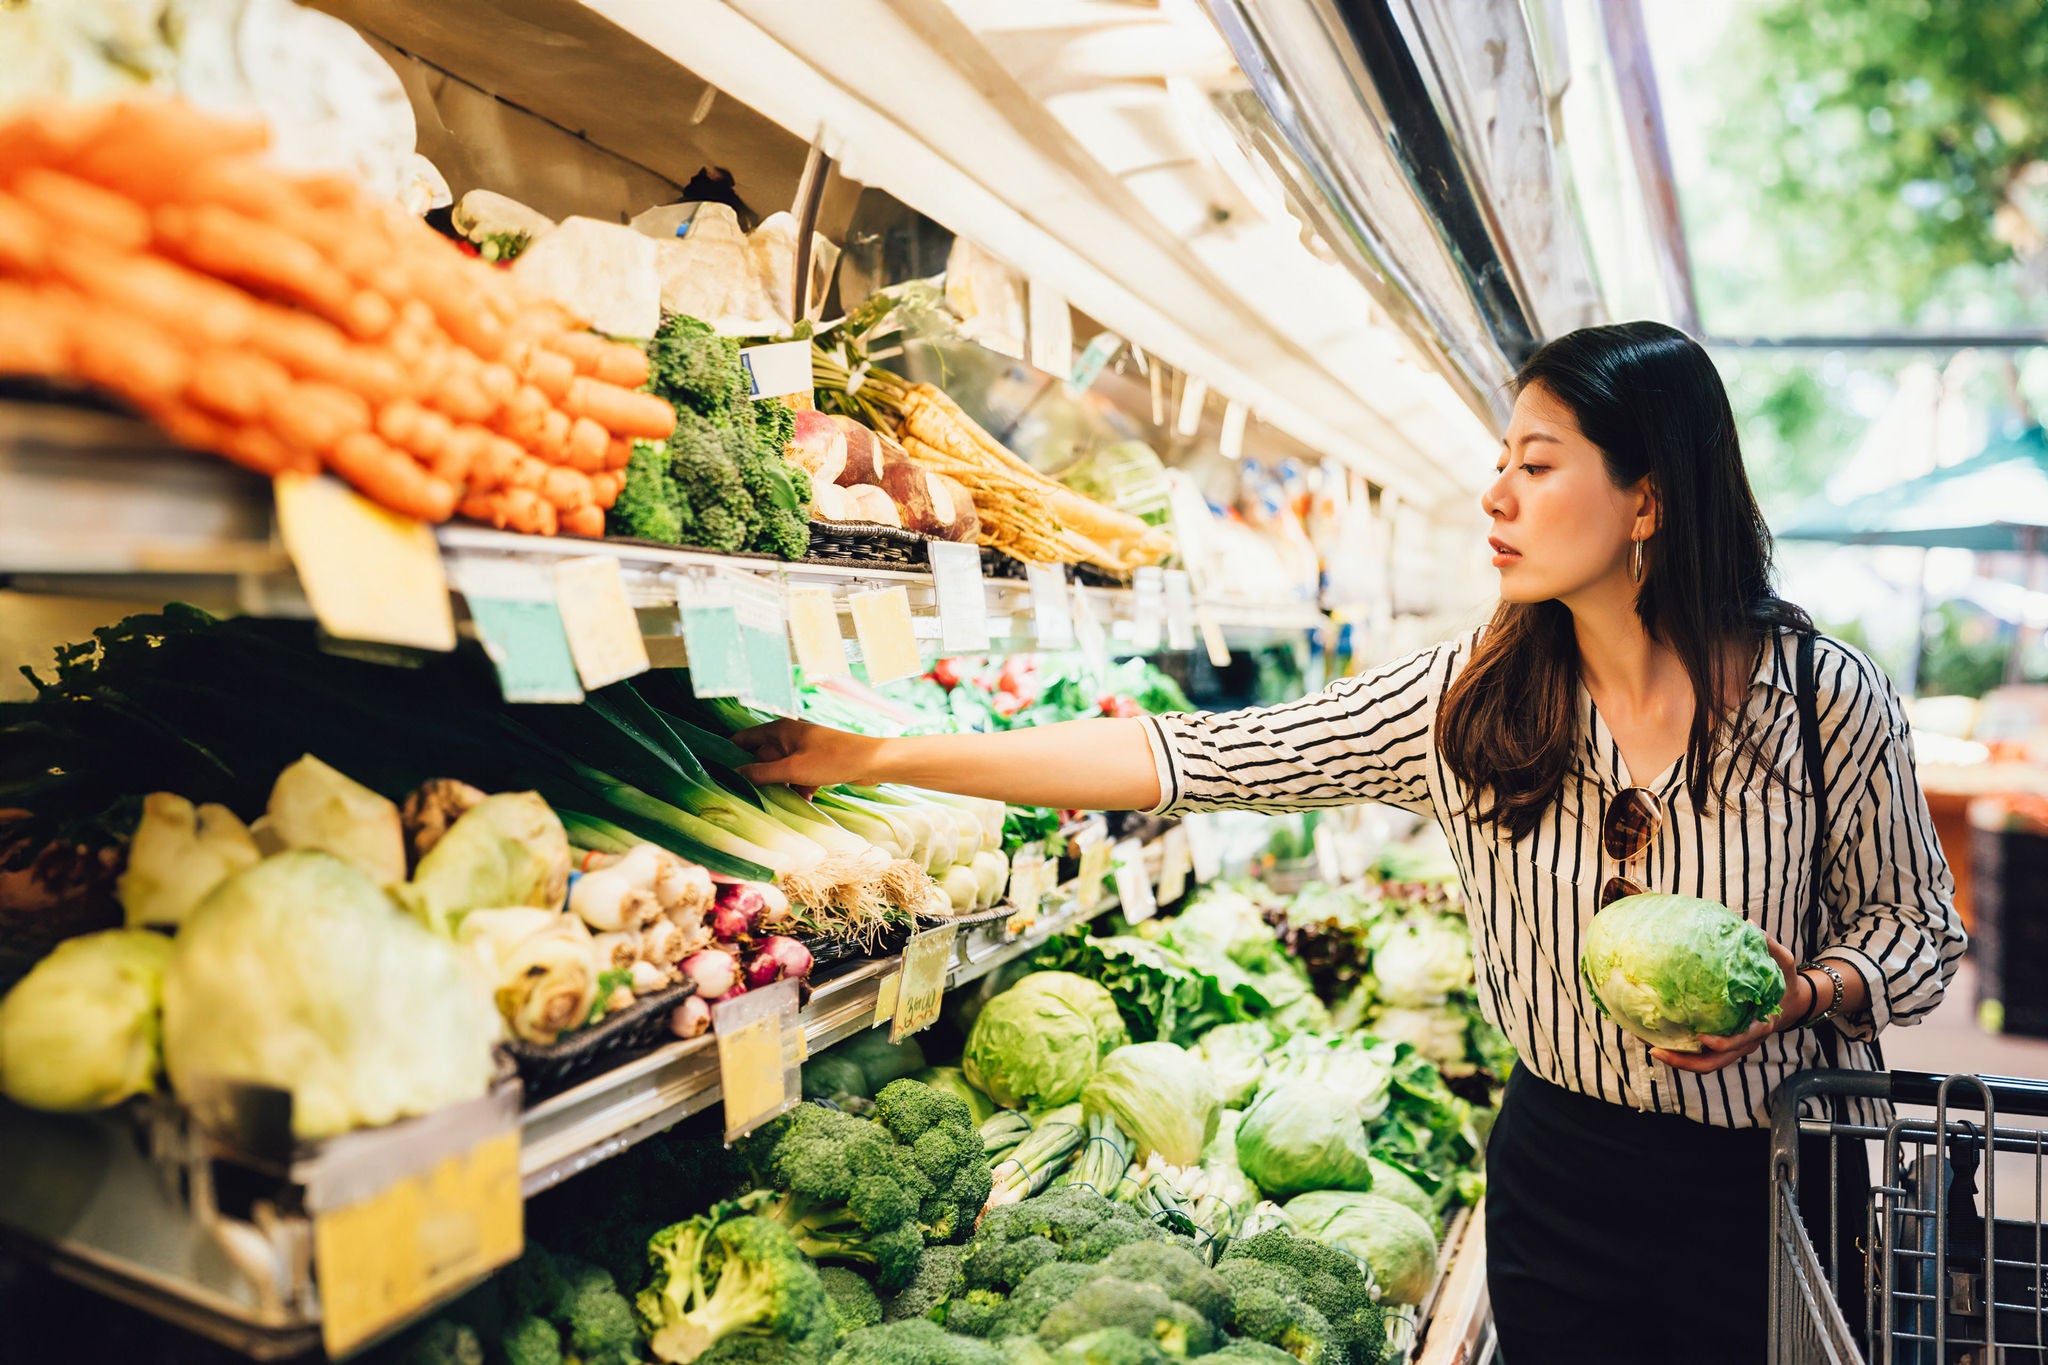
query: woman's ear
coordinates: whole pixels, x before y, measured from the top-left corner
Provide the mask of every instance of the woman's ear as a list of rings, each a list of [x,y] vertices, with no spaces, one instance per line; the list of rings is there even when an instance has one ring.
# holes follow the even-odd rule
[[[1661,494],[1654,476],[1646,475],[1639,481],[1636,491],[1637,507],[1631,534],[1633,539],[1648,540],[1661,529],[1662,519]]]

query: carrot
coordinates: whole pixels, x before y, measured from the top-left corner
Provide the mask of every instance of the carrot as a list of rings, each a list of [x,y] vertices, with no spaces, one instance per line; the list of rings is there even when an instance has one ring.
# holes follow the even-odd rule
[[[623,487],[625,476],[621,471],[608,470],[590,476],[594,500],[597,505],[607,509],[614,504]]]
[[[466,352],[455,350],[449,354],[450,368],[433,392],[431,399],[434,405],[449,416],[462,421],[483,423],[494,416],[494,409],[475,374],[473,364],[466,368],[461,364]]]
[[[453,431],[453,425],[446,416],[423,407],[413,400],[401,398],[383,405],[376,413],[375,428],[380,437],[421,460],[430,461],[439,453]]]
[[[355,292],[343,305],[340,321],[349,333],[358,340],[369,341],[380,339],[388,333],[395,320],[395,311],[385,295],[366,289]]]
[[[566,404],[569,415],[590,417],[617,435],[655,439],[665,438],[673,431],[676,420],[674,410],[666,401],[652,395],[619,388],[580,376],[572,383]]]
[[[518,371],[523,378],[545,395],[551,403],[560,403],[567,398],[570,384],[576,376],[575,368],[567,357],[529,344]]]
[[[551,466],[545,461],[532,455],[523,455],[514,467],[507,483],[509,487],[537,490],[541,487]]]
[[[605,469],[610,436],[603,427],[589,418],[577,417],[570,426],[564,454],[565,462],[572,468],[587,474],[594,474]]]
[[[552,408],[546,396],[538,387],[529,384],[518,387],[493,418],[493,427],[528,449],[532,449],[541,436],[544,421]]]
[[[639,389],[647,382],[649,375],[649,364],[646,354],[636,346],[613,342],[605,347],[592,376],[603,382],[629,389]]]
[[[332,386],[310,381],[295,382],[267,399],[264,410],[267,424],[285,440],[312,449],[331,459],[333,451],[344,438],[357,434],[368,435],[371,415],[367,403],[358,396]]]
[[[52,272],[82,293],[97,298],[122,315],[143,318],[179,336],[214,345],[233,346],[245,341],[257,319],[255,304],[241,291],[152,255],[117,253],[80,239],[53,239],[49,259]]]
[[[49,228],[44,219],[21,201],[5,193],[0,193],[0,270],[27,275],[40,274],[46,268],[49,243]]]
[[[548,350],[569,360],[578,374],[593,375],[601,364],[607,344],[602,338],[586,330],[575,329],[563,331],[543,339],[543,344]]]
[[[559,524],[556,509],[537,493],[528,489],[507,489],[495,493],[473,494],[462,502],[461,511],[464,516],[488,523],[500,529],[511,529],[531,534],[555,534]]]
[[[557,466],[549,469],[542,481],[540,493],[561,512],[593,502],[593,490],[588,476],[566,467]]]
[[[587,504],[561,513],[559,519],[560,533],[591,538],[600,538],[604,535],[605,521],[603,510],[596,506]]]
[[[632,455],[632,444],[629,440],[614,438],[608,444],[606,449],[605,464],[606,469],[614,471],[623,471],[630,463]]]
[[[354,293],[348,281],[332,270],[315,247],[279,227],[220,204],[170,204],[156,209],[153,218],[158,241],[180,260],[221,279],[304,306],[346,329]]]
[[[410,458],[367,429],[342,436],[327,454],[328,465],[365,495],[386,508],[430,522],[446,521],[455,511],[457,496],[454,486],[424,470]]]
[[[509,486],[527,458],[523,450],[515,443],[503,437],[488,434],[470,468],[469,481],[472,490],[492,491]]]
[[[137,251],[147,246],[151,236],[150,216],[131,199],[71,175],[41,167],[31,167],[15,177],[11,188],[15,197],[40,213],[56,230],[90,236],[102,244],[123,251]]]
[[[518,378],[510,368],[500,363],[484,363],[478,370],[478,381],[488,400],[497,408],[506,403],[521,386]]]
[[[0,281],[0,317],[8,318],[8,326],[0,329],[0,374],[62,375],[71,372],[72,326],[68,310],[43,291]]]
[[[286,471],[310,474],[318,472],[319,462],[313,452],[293,449],[265,427],[249,425],[234,428],[219,448],[222,454],[235,462],[260,473],[272,476]]]
[[[263,195],[269,195],[278,176],[246,158],[270,145],[269,129],[260,121],[204,113],[180,100],[137,99],[107,106],[109,115],[93,135],[58,165],[76,175],[126,195],[149,208],[164,202],[227,201],[226,190],[234,177],[261,179]],[[195,166],[208,172],[203,178],[194,174]]]
[[[79,149],[96,139],[121,106],[111,101],[74,102],[45,100],[20,106],[13,115],[0,119],[0,183],[7,180],[24,167],[39,165],[67,165]]]
[[[538,456],[552,464],[566,463],[571,420],[568,415],[551,407],[544,416],[538,438],[530,447]]]
[[[71,327],[72,355],[80,377],[140,402],[169,400],[182,392],[192,373],[192,357],[186,348],[170,333],[136,320],[111,327],[87,313]]]
[[[478,427],[466,425],[455,427],[429,462],[430,471],[453,484],[468,484],[492,437],[488,431]]]
[[[278,363],[260,355],[242,350],[215,349],[202,353],[195,361],[184,396],[198,407],[229,421],[244,424],[263,421],[266,405],[292,384],[291,375]]]

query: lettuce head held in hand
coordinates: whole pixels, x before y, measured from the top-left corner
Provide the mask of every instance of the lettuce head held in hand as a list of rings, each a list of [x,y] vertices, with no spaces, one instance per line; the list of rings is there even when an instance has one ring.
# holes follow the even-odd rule
[[[1037,972],[1023,978],[1015,986],[990,1000],[977,1017],[962,1058],[962,1070],[968,1082],[1005,1108],[1045,1109],[1074,1101],[1106,1055],[1129,1041],[1110,994],[1094,981],[1066,972]]]
[[[160,1006],[164,971],[171,954],[170,938],[145,930],[111,930],[66,940],[40,962],[0,1000],[0,1093],[25,1106],[64,1113],[100,1109],[153,1090],[160,1067]]]
[[[482,1095],[491,1083],[494,1045],[503,1029],[488,986],[455,944],[424,929],[357,867],[321,851],[297,850],[269,858],[221,884],[195,909],[174,942],[164,982],[164,1059],[174,1090],[206,1078],[262,1084],[292,1093],[294,1134],[310,1140],[418,1115]]]
[[[1784,995],[1784,977],[1761,930],[1717,903],[1682,896],[1652,893],[1623,898],[1598,912],[1587,929],[1580,967],[1582,977],[1602,1012],[1634,1036],[1651,1045],[1681,1052],[1701,1051],[1700,1037],[1738,1035],[1776,1011]]]

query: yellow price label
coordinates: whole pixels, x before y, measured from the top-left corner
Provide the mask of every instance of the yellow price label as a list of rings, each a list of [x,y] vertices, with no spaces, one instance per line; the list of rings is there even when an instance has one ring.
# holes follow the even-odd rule
[[[523,1209],[519,1170],[519,1133],[512,1129],[496,1134],[468,1151],[448,1157],[428,1171],[398,1181],[370,1197],[314,1216],[314,1254],[322,1308],[322,1337],[328,1355],[338,1357],[462,1285],[518,1257],[523,1248]]]
[[[435,535],[428,525],[377,506],[333,478],[284,473],[275,480],[274,491],[279,530],[317,620],[334,637],[442,651],[452,650],[457,642],[447,580]]]
[[[1079,871],[1077,889],[1077,898],[1083,911],[1094,911],[1101,903],[1104,890],[1104,881],[1110,869],[1112,858],[1112,848],[1105,835],[1098,830],[1091,830],[1080,837]]]
[[[831,586],[791,586],[787,595],[789,629],[797,662],[803,668],[806,681],[817,681],[850,675],[836,604]]]
[[[637,617],[627,598],[617,559],[603,554],[560,561],[554,568],[556,600],[573,660],[585,689],[597,689],[647,671],[651,667]]]
[[[795,981],[782,981],[713,1006],[713,1027],[717,1041],[726,1137],[728,1143],[793,1106],[799,1099],[798,1074],[804,1042],[797,1014],[798,993]]]
[[[872,1025],[876,1026],[893,1021],[902,981],[901,970],[887,974],[879,983],[876,1003],[872,1018]]]
[[[907,589],[900,586],[852,594],[848,599],[869,683],[878,685],[922,672]]]
[[[958,935],[957,926],[943,925],[912,937],[904,949],[900,985],[890,1036],[892,1044],[927,1027],[937,1019],[941,1009]]]

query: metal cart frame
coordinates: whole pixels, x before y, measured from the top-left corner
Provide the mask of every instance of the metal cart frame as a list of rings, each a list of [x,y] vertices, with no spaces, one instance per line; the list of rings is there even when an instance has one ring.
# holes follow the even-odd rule
[[[2008,1116],[2048,1117],[2048,1081],[1920,1073],[1817,1070],[1793,1075],[1773,1098],[1771,1188],[1770,1365],[2006,1365],[2048,1365],[2048,1130],[2003,1123]],[[1842,1264],[1841,1158],[1849,1143],[1867,1143],[1872,1184],[1856,1246],[1861,1264]],[[1829,1226],[1825,1254],[1818,1250],[1799,1205],[1802,1140],[1825,1139]],[[2008,1164],[2031,1159],[2033,1197],[2030,1216],[1997,1218],[1997,1155]],[[1855,1122],[1847,1116],[1847,1101],[1889,1103],[1889,1122]],[[1981,1167],[1982,1202],[1970,1197],[1973,1178]]]

